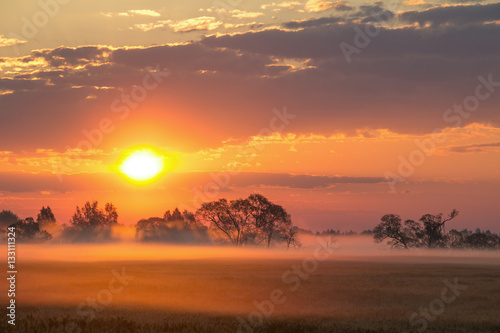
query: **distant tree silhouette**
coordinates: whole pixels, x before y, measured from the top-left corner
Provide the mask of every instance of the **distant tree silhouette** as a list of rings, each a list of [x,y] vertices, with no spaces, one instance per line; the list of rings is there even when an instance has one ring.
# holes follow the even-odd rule
[[[283,235],[287,248],[290,248],[290,246],[296,247],[300,247],[301,245],[300,241],[297,239],[297,235],[299,231],[299,228],[295,226],[289,225],[285,230],[283,234]]]
[[[40,211],[37,216],[36,222],[37,222],[41,231],[46,231],[52,235],[58,235],[60,232],[60,228],[57,224],[55,216],[52,211],[52,210],[49,205],[46,207],[42,207]]]
[[[439,247],[461,247],[465,242],[465,237],[457,231],[445,232],[445,223],[455,218],[458,214],[458,210],[453,210],[445,219],[442,214],[433,215],[429,214],[423,215],[418,222],[411,220],[406,220],[403,224],[399,215],[389,214],[383,216],[380,223],[373,229],[375,242],[381,242],[386,239],[390,239],[388,243],[394,247],[402,247],[406,248],[415,247],[426,247],[430,248]]]
[[[88,200],[81,209],[78,205],[75,212],[70,220],[70,226],[66,226],[63,230],[62,238],[66,240],[77,242],[108,241],[111,239],[112,233],[112,227],[118,225],[118,214],[115,206],[110,203],[106,203],[104,209],[100,209],[97,201],[89,202]]]
[[[16,241],[23,242],[41,242],[46,241],[52,239],[52,235],[44,230],[40,230],[39,223],[35,222],[33,218],[29,217],[19,221],[11,225],[15,227],[16,237]]]
[[[9,210],[4,210],[0,212],[0,227],[3,231],[4,230],[9,226],[22,220],[16,215],[16,214]]]
[[[110,227],[118,223],[118,215],[116,209],[112,203],[106,203],[104,210],[98,208],[98,201],[93,201],[91,204],[88,200],[82,208],[77,206],[76,211],[73,215],[70,222],[73,226],[82,228],[97,227]]]
[[[205,226],[198,224],[195,219],[194,214],[187,211],[181,213],[176,207],[173,212],[168,211],[164,214],[164,218],[154,217],[138,221],[136,225],[136,240],[145,242],[152,241],[157,242],[180,243],[208,243],[210,240]]]
[[[172,213],[168,209],[165,213],[163,219],[167,221],[183,221],[184,219],[183,215],[182,214],[179,210],[178,208],[175,208]]]

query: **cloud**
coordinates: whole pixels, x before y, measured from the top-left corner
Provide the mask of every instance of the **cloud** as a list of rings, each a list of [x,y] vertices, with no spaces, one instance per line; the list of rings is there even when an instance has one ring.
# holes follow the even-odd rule
[[[223,24],[222,22],[217,20],[213,17],[202,16],[202,17],[193,18],[180,21],[162,20],[156,22],[143,24],[135,24],[134,26],[139,29],[145,32],[161,28],[168,26],[176,32],[208,31],[217,29],[219,27]]]
[[[255,18],[259,17],[264,16],[264,13],[258,12],[250,12],[242,10],[237,9],[229,10],[225,8],[221,7],[210,7],[212,8],[204,9],[200,9],[201,12],[213,13],[217,13],[220,15],[226,15],[230,16],[234,18],[242,19],[249,18]]]
[[[106,17],[111,17],[118,16],[125,17],[137,15],[142,16],[159,17],[162,15],[158,12],[153,10],[147,9],[141,9],[137,10],[129,10],[125,12],[114,13],[112,12],[101,12],[100,14]]]
[[[374,60],[379,57],[388,57],[426,55],[433,55],[446,56],[454,59],[458,58],[465,59],[472,56],[494,56],[500,47],[500,39],[495,37],[500,31],[500,25],[482,25],[480,26],[463,26],[443,29],[438,35],[433,29],[418,29],[411,27],[391,28],[380,27],[376,39],[356,57],[361,58],[370,58]],[[202,43],[214,47],[226,47],[243,50],[255,53],[292,58],[321,58],[340,59],[345,60],[339,43],[346,42],[353,44],[357,29],[361,30],[370,29],[370,25],[350,23],[344,24],[343,23],[315,26],[297,31],[289,31],[277,29],[272,29],[256,32],[251,32],[229,35],[208,36],[203,39]]]
[[[248,23],[243,23],[237,24],[229,23],[225,23],[224,26],[225,29],[230,29],[247,28],[251,29],[251,30],[259,28],[264,26],[264,24],[255,22],[250,22]]]
[[[428,6],[433,4],[428,3],[423,0],[408,0],[406,1],[402,1],[402,5],[403,4],[407,6],[422,6],[426,5]]]
[[[128,13],[139,15],[155,17],[158,17],[162,15],[159,12],[147,9],[143,9],[141,10],[129,10]]]
[[[335,176],[324,176],[302,175],[279,174],[265,173],[244,173],[239,176],[234,177],[231,184],[236,187],[247,187],[251,186],[272,187],[280,187],[300,189],[328,188],[336,185],[337,184],[378,184],[387,181],[382,177],[357,177]]]
[[[337,1],[335,1],[334,4],[333,8],[338,11],[349,11],[354,9],[353,7],[349,5],[347,1],[339,0]]]
[[[322,0],[308,0],[304,6],[304,8],[307,12],[312,13],[322,12],[337,7],[335,6],[340,6],[341,8],[345,8],[345,3],[341,2],[343,1],[337,2],[333,2]]]
[[[146,32],[158,29],[164,28],[173,22],[170,20],[161,20],[155,22],[149,23],[135,24],[134,27],[145,32]]]
[[[491,151],[498,152],[500,152],[500,142],[495,142],[493,143],[475,144],[459,146],[454,146],[443,149],[448,152],[455,153],[479,153]]]
[[[63,193],[75,191],[85,191],[89,190],[102,191],[111,188],[124,189],[128,188],[127,184],[116,174],[103,173],[64,175],[64,182],[60,182],[55,174],[45,173],[34,174],[19,172],[0,172],[0,192],[9,193],[44,192],[56,192]],[[268,187],[302,189],[329,188],[339,184],[378,184],[386,182],[383,177],[362,177],[295,175],[276,173],[261,173],[243,172],[232,177],[230,187]],[[217,187],[217,173],[176,173],[175,179],[169,177],[160,181],[159,187],[169,184],[169,189],[192,188],[204,184],[214,183]]]
[[[141,83],[147,72],[146,67],[169,71],[170,77],[130,113],[136,117],[120,125],[119,135],[114,133],[104,144],[128,144],[136,134],[139,119],[142,127],[157,128],[146,135],[194,149],[213,146],[228,138],[254,135],[268,124],[273,109],[287,105],[300,121],[290,123],[285,131],[329,135],[336,131],[349,134],[359,128],[377,129],[384,128],[400,133],[421,133],[448,126],[442,117],[445,111],[474,92],[480,74],[485,77],[491,74],[495,82],[500,81],[498,62],[500,26],[496,24],[481,24],[424,26],[412,25],[379,27],[379,33],[347,64],[339,44],[344,43],[354,45],[357,32],[370,29],[371,25],[358,23],[369,15],[369,7],[362,7],[355,21],[350,21],[350,15],[340,19],[328,16],[287,22],[281,28],[213,35],[195,42],[147,47],[84,46],[37,50],[26,56],[15,58],[0,58],[0,65],[6,74],[0,84],[6,93],[0,96],[0,130],[7,137],[17,138],[10,144],[17,148],[63,147],[76,145],[82,138],[82,131],[91,129],[104,116],[114,117],[110,107],[114,100]],[[497,105],[500,101],[500,91],[496,91],[487,100],[481,101],[480,111],[463,120],[462,127],[474,122],[498,125],[500,121]],[[197,136],[189,135],[193,125],[205,134]],[[39,136],[40,128],[53,134]],[[236,28],[240,20],[232,20],[236,24],[227,28]],[[166,30],[174,22],[166,21]],[[183,116],[175,116],[181,109]]]
[[[23,44],[26,43],[27,43],[27,41],[18,39],[19,38],[10,38],[3,35],[0,35],[0,47],[5,47]]]
[[[279,3],[275,3],[265,4],[261,5],[261,9],[273,8],[274,7],[275,8],[274,11],[279,11],[280,9],[284,9],[293,10],[297,7],[299,6],[303,6],[303,3],[302,3],[298,1],[286,1]]]
[[[493,4],[463,5],[449,6],[435,7],[422,11],[408,11],[398,14],[398,17],[401,21],[411,23],[417,23],[421,26],[428,24],[435,26],[448,24],[461,25],[479,23],[500,20],[500,3],[495,3]]]
[[[202,16],[202,17],[193,18],[181,21],[173,22],[168,25],[176,32],[189,32],[199,30],[197,31],[203,30],[207,31],[214,30],[221,26],[223,23],[220,21],[218,21],[213,17]]]
[[[322,18],[312,19],[298,20],[286,22],[282,24],[283,27],[289,29],[296,29],[313,27],[328,24],[340,22],[343,20],[339,17],[320,17]]]
[[[392,11],[384,9],[381,3],[377,2],[376,4],[372,5],[363,5],[359,7],[359,11],[355,13],[350,16],[353,20],[357,18],[360,19],[360,23],[366,23],[390,21],[395,15]]]
[[[231,14],[233,17],[241,19],[246,18],[256,18],[264,15],[263,13],[257,12],[248,12],[237,10],[236,10],[231,13]]]

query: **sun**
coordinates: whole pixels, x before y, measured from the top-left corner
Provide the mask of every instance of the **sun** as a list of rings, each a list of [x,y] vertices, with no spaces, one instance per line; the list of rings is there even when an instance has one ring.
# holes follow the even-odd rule
[[[122,162],[119,167],[120,172],[134,181],[143,182],[152,180],[163,172],[165,168],[165,161],[163,156],[150,149],[138,149],[127,155]]]

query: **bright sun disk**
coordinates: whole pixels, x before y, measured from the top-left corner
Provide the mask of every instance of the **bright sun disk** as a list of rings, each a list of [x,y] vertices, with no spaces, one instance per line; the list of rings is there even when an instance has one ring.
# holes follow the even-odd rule
[[[163,156],[158,155],[152,151],[143,149],[144,150],[138,150],[132,153],[126,157],[120,166],[120,171],[128,177],[136,181],[145,181],[150,180],[159,175],[165,168],[165,164]]]

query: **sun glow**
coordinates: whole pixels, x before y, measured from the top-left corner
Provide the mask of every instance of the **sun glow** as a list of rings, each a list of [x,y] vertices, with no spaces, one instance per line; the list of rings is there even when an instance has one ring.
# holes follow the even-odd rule
[[[119,167],[121,173],[133,180],[142,182],[151,180],[160,175],[165,168],[165,164],[164,157],[151,150],[145,149],[137,150],[129,154],[123,161]]]

